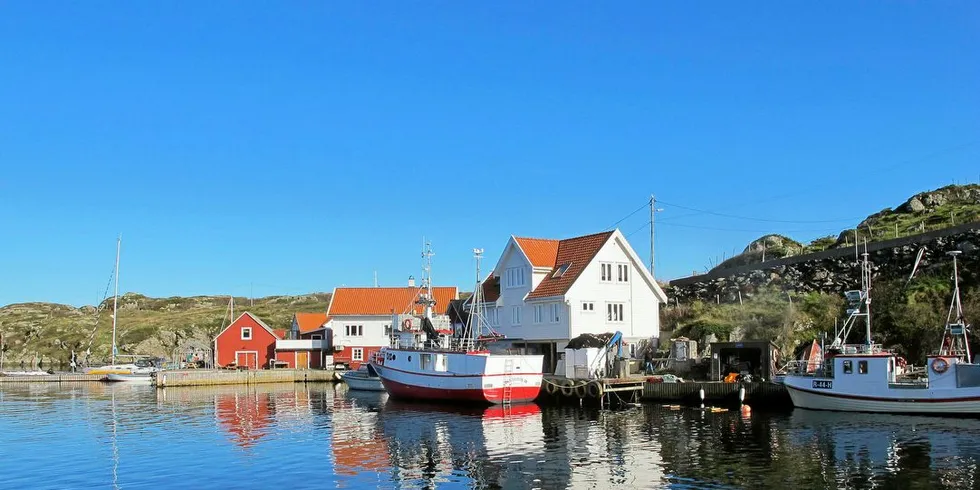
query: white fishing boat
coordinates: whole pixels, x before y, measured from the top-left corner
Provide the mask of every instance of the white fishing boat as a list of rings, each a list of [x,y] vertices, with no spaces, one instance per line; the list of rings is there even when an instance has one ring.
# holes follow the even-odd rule
[[[430,277],[432,252],[427,243],[423,253],[424,263],[423,278],[417,302],[423,309],[422,315],[395,315],[393,319],[392,346],[383,348],[370,363],[378,373],[387,392],[395,398],[498,404],[530,402],[538,396],[542,382],[543,355],[509,355],[491,354],[480,334],[489,328],[481,310],[479,262],[482,257],[482,249],[474,250],[477,260],[477,282],[464,332],[452,332],[448,316],[433,314],[434,302]],[[492,338],[500,338],[492,332]]]
[[[357,370],[347,371],[342,374],[342,378],[351,390],[370,391],[385,391],[380,378],[374,367],[369,364],[363,364]]]
[[[960,300],[956,252],[952,252],[954,276],[954,290],[943,339],[938,353],[927,357],[927,367],[912,370],[902,358],[872,342],[870,307],[871,268],[865,252],[862,267],[862,290],[845,293],[850,306],[848,319],[829,348],[831,353],[817,370],[812,373],[803,368],[787,374],[783,381],[795,406],[801,408],[825,410],[892,413],[954,414],[980,414],[980,364],[972,364],[968,340],[969,325],[964,320]],[[860,321],[866,324],[865,343],[857,345],[845,344],[851,329]]]

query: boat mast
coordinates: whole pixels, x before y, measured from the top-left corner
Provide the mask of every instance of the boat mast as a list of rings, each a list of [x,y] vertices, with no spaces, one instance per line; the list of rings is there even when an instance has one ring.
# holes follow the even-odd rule
[[[431,321],[433,317],[432,310],[434,303],[433,290],[431,278],[431,259],[434,254],[431,249],[431,244],[423,239],[423,250],[422,254],[423,260],[423,268],[422,285],[424,298],[419,298],[424,307],[424,317]]]
[[[112,314],[112,336],[111,359],[111,364],[115,364],[116,352],[116,337],[117,315],[118,311],[117,307],[118,301],[118,289],[119,265],[121,246],[121,234],[117,239],[117,249],[115,266],[114,281],[113,316]]]
[[[473,309],[470,321],[470,337],[474,346],[478,340],[482,324],[482,302],[481,263],[484,251],[482,248],[474,248],[473,251],[476,262],[476,284],[473,295]]]
[[[963,252],[956,250],[948,253],[953,258],[954,272],[953,270],[954,288],[940,351],[940,355],[951,355],[960,357],[964,356],[967,363],[971,363],[971,356],[968,339],[968,326],[965,322],[962,309],[958,279],[958,267],[957,256]],[[963,345],[956,345],[961,341]]]

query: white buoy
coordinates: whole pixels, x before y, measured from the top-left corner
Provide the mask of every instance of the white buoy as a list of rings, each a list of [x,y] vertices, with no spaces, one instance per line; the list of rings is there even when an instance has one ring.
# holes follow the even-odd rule
[[[743,385],[742,387],[740,387],[738,395],[740,404],[744,404],[745,394],[745,390]]]

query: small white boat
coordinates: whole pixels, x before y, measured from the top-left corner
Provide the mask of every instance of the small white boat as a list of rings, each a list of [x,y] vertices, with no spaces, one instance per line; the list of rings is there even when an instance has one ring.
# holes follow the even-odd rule
[[[342,376],[343,380],[351,390],[374,391],[385,391],[380,378],[373,366],[364,363],[358,370],[344,372]]]
[[[123,374],[111,373],[106,375],[106,381],[113,382],[122,382],[146,384],[151,384],[155,383],[155,377],[152,373],[136,374]]]

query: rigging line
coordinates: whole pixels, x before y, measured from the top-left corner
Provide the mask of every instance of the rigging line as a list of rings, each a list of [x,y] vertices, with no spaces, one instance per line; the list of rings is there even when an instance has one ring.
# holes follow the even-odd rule
[[[858,217],[854,217],[826,220],[786,220],[759,218],[735,215],[690,207],[658,200],[658,203],[665,205],[696,212],[729,218],[765,222],[781,223],[800,224],[833,223],[845,221],[852,221],[864,218]]]
[[[615,227],[624,221],[650,205],[649,198],[644,204],[626,216],[616,222],[612,225],[606,228],[606,230],[615,229]]]
[[[709,230],[720,231],[750,232],[757,233],[775,233],[775,231],[771,229],[767,230],[751,229],[742,229],[722,228],[693,225],[687,225],[679,223],[667,222],[669,223],[662,223],[658,221],[657,225],[681,227],[685,228]],[[819,232],[836,232],[841,230],[837,228],[823,228],[819,229],[806,229],[784,230],[777,230],[781,233],[796,233]]]

